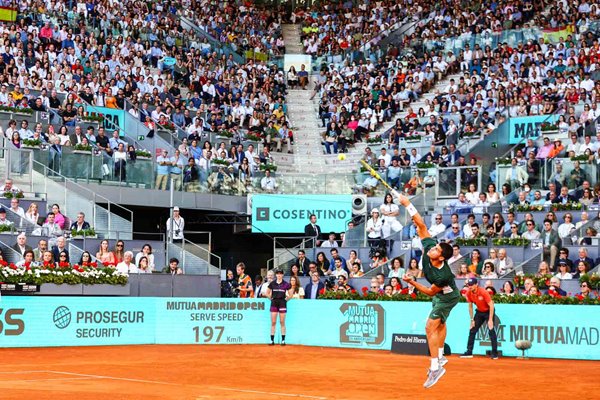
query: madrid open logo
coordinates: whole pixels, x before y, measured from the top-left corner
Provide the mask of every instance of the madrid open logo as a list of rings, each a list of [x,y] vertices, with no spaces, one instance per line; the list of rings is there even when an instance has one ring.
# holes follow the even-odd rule
[[[343,315],[345,320],[340,327],[340,343],[345,344],[363,344],[367,346],[381,346],[385,338],[385,311],[381,305],[375,304],[359,305],[355,303],[345,303],[340,307],[340,311]]]
[[[71,311],[65,306],[60,306],[56,308],[53,314],[53,321],[56,327],[60,329],[64,329],[64,328],[68,327],[71,321],[72,317]]]

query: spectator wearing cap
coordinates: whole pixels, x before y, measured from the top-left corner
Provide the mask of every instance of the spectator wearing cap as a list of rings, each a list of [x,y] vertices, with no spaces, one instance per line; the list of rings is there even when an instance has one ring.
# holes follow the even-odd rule
[[[488,292],[483,288],[479,286],[477,278],[468,278],[467,285],[468,289],[465,295],[469,306],[469,313],[471,321],[469,335],[466,352],[460,358],[472,358],[475,338],[477,333],[483,324],[486,324],[489,332],[489,337],[492,345],[491,358],[496,360],[498,357],[497,347],[498,347],[496,330],[494,325],[495,307],[494,302]],[[475,314],[473,310],[473,303],[476,307]]]
[[[0,226],[12,226],[13,224],[12,222],[6,219],[6,210],[3,208],[5,207],[0,207]]]
[[[185,223],[184,219],[180,215],[180,209],[177,205],[173,209],[173,218],[169,218],[166,223],[166,227],[167,233],[169,237],[173,243],[181,243],[184,238],[184,231]]]
[[[380,217],[380,213],[379,209],[375,208],[371,210],[371,218],[367,222],[366,229],[369,243],[371,247],[378,247],[380,243],[381,239],[381,232],[383,223]]]

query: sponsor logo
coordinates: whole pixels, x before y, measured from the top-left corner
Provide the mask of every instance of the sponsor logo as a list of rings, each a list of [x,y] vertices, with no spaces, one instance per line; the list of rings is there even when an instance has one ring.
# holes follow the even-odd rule
[[[345,320],[340,327],[340,343],[345,344],[363,344],[367,346],[381,346],[385,339],[385,310],[380,304],[372,304],[360,305],[356,303],[345,303],[339,308]]]
[[[18,317],[24,314],[24,309],[6,309],[0,308],[0,334],[7,336],[18,336],[22,334],[25,330],[25,324],[24,320]]]
[[[512,344],[519,340],[528,340],[535,344],[580,345],[597,346],[600,342],[600,332],[596,327],[556,326],[532,325],[506,325],[502,324],[499,318],[495,314],[494,323],[498,341],[498,347],[501,347],[504,342]],[[489,338],[489,330],[486,322],[479,330],[476,337],[480,346],[486,347],[491,346],[491,342]]]
[[[70,325],[72,317],[71,311],[65,306],[60,306],[55,309],[53,316],[53,321],[56,327],[60,329],[65,329]]]
[[[103,311],[97,310],[91,311],[79,310],[73,313],[67,306],[59,306],[54,311],[52,315],[52,320],[56,328],[70,333],[74,331],[75,338],[121,338],[124,328],[133,324],[143,324],[145,319],[144,311]],[[71,326],[75,329],[66,329]]]
[[[256,210],[256,220],[259,221],[269,221],[270,219],[270,209],[267,207],[258,207]]]

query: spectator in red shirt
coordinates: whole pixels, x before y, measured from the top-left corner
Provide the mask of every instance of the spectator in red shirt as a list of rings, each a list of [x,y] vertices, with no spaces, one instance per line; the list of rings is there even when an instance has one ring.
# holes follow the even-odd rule
[[[469,278],[467,281],[468,290],[465,295],[469,305],[469,312],[471,319],[470,329],[467,347],[467,351],[460,358],[472,358],[475,338],[477,332],[486,321],[489,331],[489,336],[492,346],[492,350],[491,359],[498,359],[497,350],[497,335],[494,326],[494,314],[495,312],[494,303],[489,293],[483,288],[479,286],[477,278]],[[476,306],[476,311],[474,316],[473,309],[474,302]]]

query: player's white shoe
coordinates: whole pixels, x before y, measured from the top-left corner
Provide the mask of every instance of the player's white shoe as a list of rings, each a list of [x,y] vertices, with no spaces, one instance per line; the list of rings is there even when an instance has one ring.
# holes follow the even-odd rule
[[[439,380],[445,373],[446,371],[444,368],[440,367],[439,369],[435,371],[429,370],[427,379],[423,386],[425,387],[423,388],[429,388],[436,384]]]
[[[439,358],[439,366],[442,367],[444,366],[448,363],[448,359],[444,356],[443,356]]]

